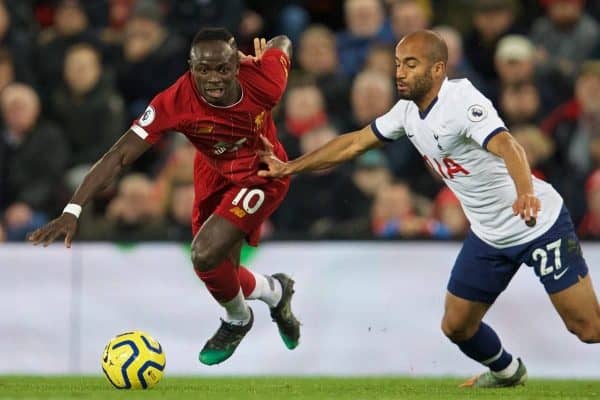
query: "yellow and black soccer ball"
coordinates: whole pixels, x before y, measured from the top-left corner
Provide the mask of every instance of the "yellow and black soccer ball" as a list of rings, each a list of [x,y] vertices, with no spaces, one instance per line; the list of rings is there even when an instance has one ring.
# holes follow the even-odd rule
[[[111,339],[105,348],[102,357],[102,369],[107,379],[116,389],[147,389],[156,385],[163,376],[166,363],[165,354],[159,342],[143,331],[132,331],[120,334]]]

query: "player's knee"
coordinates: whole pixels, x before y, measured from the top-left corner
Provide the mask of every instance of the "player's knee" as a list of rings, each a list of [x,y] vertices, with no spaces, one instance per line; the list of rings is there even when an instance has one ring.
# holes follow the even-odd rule
[[[191,258],[193,265],[194,269],[201,272],[208,271],[212,269],[217,266],[220,260],[218,256],[214,250],[212,250],[210,246],[194,245],[191,252]]]
[[[469,326],[465,324],[460,321],[445,317],[442,321],[441,328],[446,337],[447,337],[453,342],[458,342],[466,340],[473,336],[476,331],[476,327],[474,328]]]

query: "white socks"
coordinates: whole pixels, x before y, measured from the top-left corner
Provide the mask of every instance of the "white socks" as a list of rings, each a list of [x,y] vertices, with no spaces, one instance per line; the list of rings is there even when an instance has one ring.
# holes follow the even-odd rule
[[[248,297],[249,300],[254,299],[258,299],[266,303],[271,308],[277,306],[282,296],[282,288],[281,284],[278,280],[249,270],[255,278],[256,282],[255,288]]]
[[[243,292],[240,287],[239,293],[233,299],[229,301],[224,303],[219,303],[224,307],[226,311],[226,317],[223,319],[228,323],[236,325],[247,325],[250,321],[251,315],[250,310],[244,298]]]
[[[504,369],[499,371],[491,371],[491,373],[495,376],[499,378],[509,378],[513,376],[517,371],[519,366],[519,363],[516,357],[513,356],[511,363]]]
[[[254,289],[247,299],[249,300],[256,299],[263,301],[271,308],[276,307],[282,296],[282,287],[280,282],[276,279],[249,270],[255,278],[256,284]],[[246,325],[250,320],[251,316],[249,308],[244,297],[241,287],[238,293],[232,300],[219,304],[226,309],[226,317],[223,319],[228,323],[236,325]]]

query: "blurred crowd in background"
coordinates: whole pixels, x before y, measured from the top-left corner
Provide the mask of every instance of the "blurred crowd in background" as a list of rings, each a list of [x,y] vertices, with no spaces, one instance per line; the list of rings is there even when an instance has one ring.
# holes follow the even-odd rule
[[[511,132],[524,147],[535,175],[549,181],[563,196],[582,238],[600,239],[600,1],[568,0],[245,0],[0,0],[0,241],[23,241],[27,233],[58,215],[89,168],[143,111],[151,99],[187,70],[189,43],[200,27],[223,26],[235,34],[241,51],[252,53],[252,38],[287,34],[294,43],[293,69],[282,103],[274,110],[279,136],[292,158],[314,149],[343,132],[362,128],[397,102],[394,80],[394,46],[403,36],[419,29],[435,29],[449,46],[448,77],[467,78],[493,101]],[[464,236],[469,227],[457,199],[429,169],[406,138],[378,150],[369,151],[353,162],[332,170],[294,177],[288,197],[262,230],[265,239],[457,239]],[[80,240],[143,241],[153,240],[190,241],[193,198],[192,166],[195,150],[180,133],[172,133],[142,156],[125,174],[84,209],[77,234]]]

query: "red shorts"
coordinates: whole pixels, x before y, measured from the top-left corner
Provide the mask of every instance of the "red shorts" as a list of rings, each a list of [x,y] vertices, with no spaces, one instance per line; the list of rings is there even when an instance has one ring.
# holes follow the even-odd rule
[[[246,239],[249,245],[257,246],[260,238],[260,229],[262,225],[281,203],[288,191],[290,178],[276,179],[264,184],[246,187],[242,187],[234,185],[209,167],[205,167],[198,171],[195,180],[195,197],[192,218],[192,228],[194,236],[209,217],[214,214],[226,219],[247,234]]]

